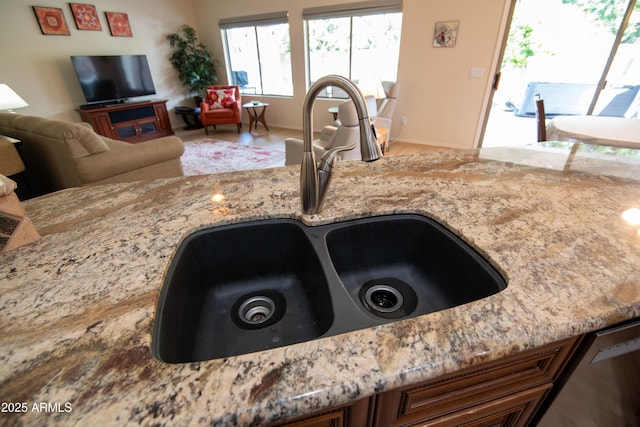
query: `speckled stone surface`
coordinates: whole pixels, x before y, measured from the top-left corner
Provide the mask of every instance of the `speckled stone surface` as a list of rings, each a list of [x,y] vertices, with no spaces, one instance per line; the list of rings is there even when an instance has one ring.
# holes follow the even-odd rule
[[[300,211],[297,167],[292,167],[65,190],[23,204],[42,237],[39,241],[0,256],[0,395],[2,402],[28,403],[27,413],[0,413],[0,424],[37,425],[256,425],[283,420],[426,379],[640,316],[640,226],[626,223],[620,216],[627,209],[640,207],[640,169],[638,161],[578,155],[568,171],[563,170],[567,154],[521,149],[499,149],[478,151],[445,151],[410,157],[388,157],[373,163],[347,162],[339,163],[321,215],[305,216]],[[195,230],[213,226],[266,218],[295,218],[311,225],[391,213],[417,213],[439,220],[486,256],[508,280],[508,288],[494,296],[448,310],[356,332],[252,354],[197,363],[167,364],[154,359],[150,350],[155,308],[165,272],[180,241]],[[48,411],[35,411],[33,404],[49,403]],[[226,196],[220,203],[210,200],[216,192]]]

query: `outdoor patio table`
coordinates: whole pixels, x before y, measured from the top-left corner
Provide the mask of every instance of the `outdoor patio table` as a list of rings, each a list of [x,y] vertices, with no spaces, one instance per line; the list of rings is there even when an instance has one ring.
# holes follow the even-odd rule
[[[640,119],[619,117],[597,116],[557,116],[550,121],[547,125],[547,141],[561,141],[578,142],[587,144],[602,145],[617,147],[640,149]]]

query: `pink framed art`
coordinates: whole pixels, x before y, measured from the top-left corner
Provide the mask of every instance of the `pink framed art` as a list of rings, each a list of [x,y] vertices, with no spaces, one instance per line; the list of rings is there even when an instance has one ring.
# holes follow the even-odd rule
[[[132,37],[132,33],[127,14],[118,12],[105,12],[109,26],[110,30],[112,36],[117,37]]]
[[[33,9],[39,24],[43,35],[70,35],[69,29],[66,22],[62,9],[49,7],[32,6]]]
[[[83,30],[100,31],[102,30],[98,15],[95,6],[87,4],[73,3],[69,3],[76,25],[78,30]]]

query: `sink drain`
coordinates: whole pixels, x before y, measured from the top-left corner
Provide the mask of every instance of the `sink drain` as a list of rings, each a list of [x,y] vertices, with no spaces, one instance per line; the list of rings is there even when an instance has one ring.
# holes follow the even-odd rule
[[[383,278],[369,281],[362,285],[359,293],[360,299],[364,306],[373,314],[379,317],[396,319],[410,315],[415,309],[417,305],[417,296],[411,287],[403,281],[393,278]]]
[[[260,292],[242,296],[236,301],[232,309],[232,318],[235,324],[244,329],[257,329],[266,327],[275,323],[281,319],[286,309],[286,300],[279,292],[272,290],[265,290]]]
[[[264,296],[256,296],[250,298],[242,303],[239,308],[238,315],[241,320],[249,324],[260,324],[269,320],[273,314],[275,309],[275,304],[272,299]]]

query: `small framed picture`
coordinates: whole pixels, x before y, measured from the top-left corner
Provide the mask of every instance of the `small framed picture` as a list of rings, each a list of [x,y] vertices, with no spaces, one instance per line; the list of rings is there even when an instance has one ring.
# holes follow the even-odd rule
[[[105,11],[110,30],[112,36],[117,37],[132,37],[132,33],[127,13],[113,12],[106,12]]]
[[[433,46],[438,48],[443,47],[455,47],[457,40],[459,24],[459,21],[444,21],[440,22],[436,22],[433,40]]]
[[[73,3],[69,3],[76,25],[77,29],[80,30],[101,31],[102,30],[99,18],[95,6],[87,4]]]
[[[32,6],[33,9],[39,24],[43,35],[70,35],[69,28],[67,25],[62,9],[49,7]]]

